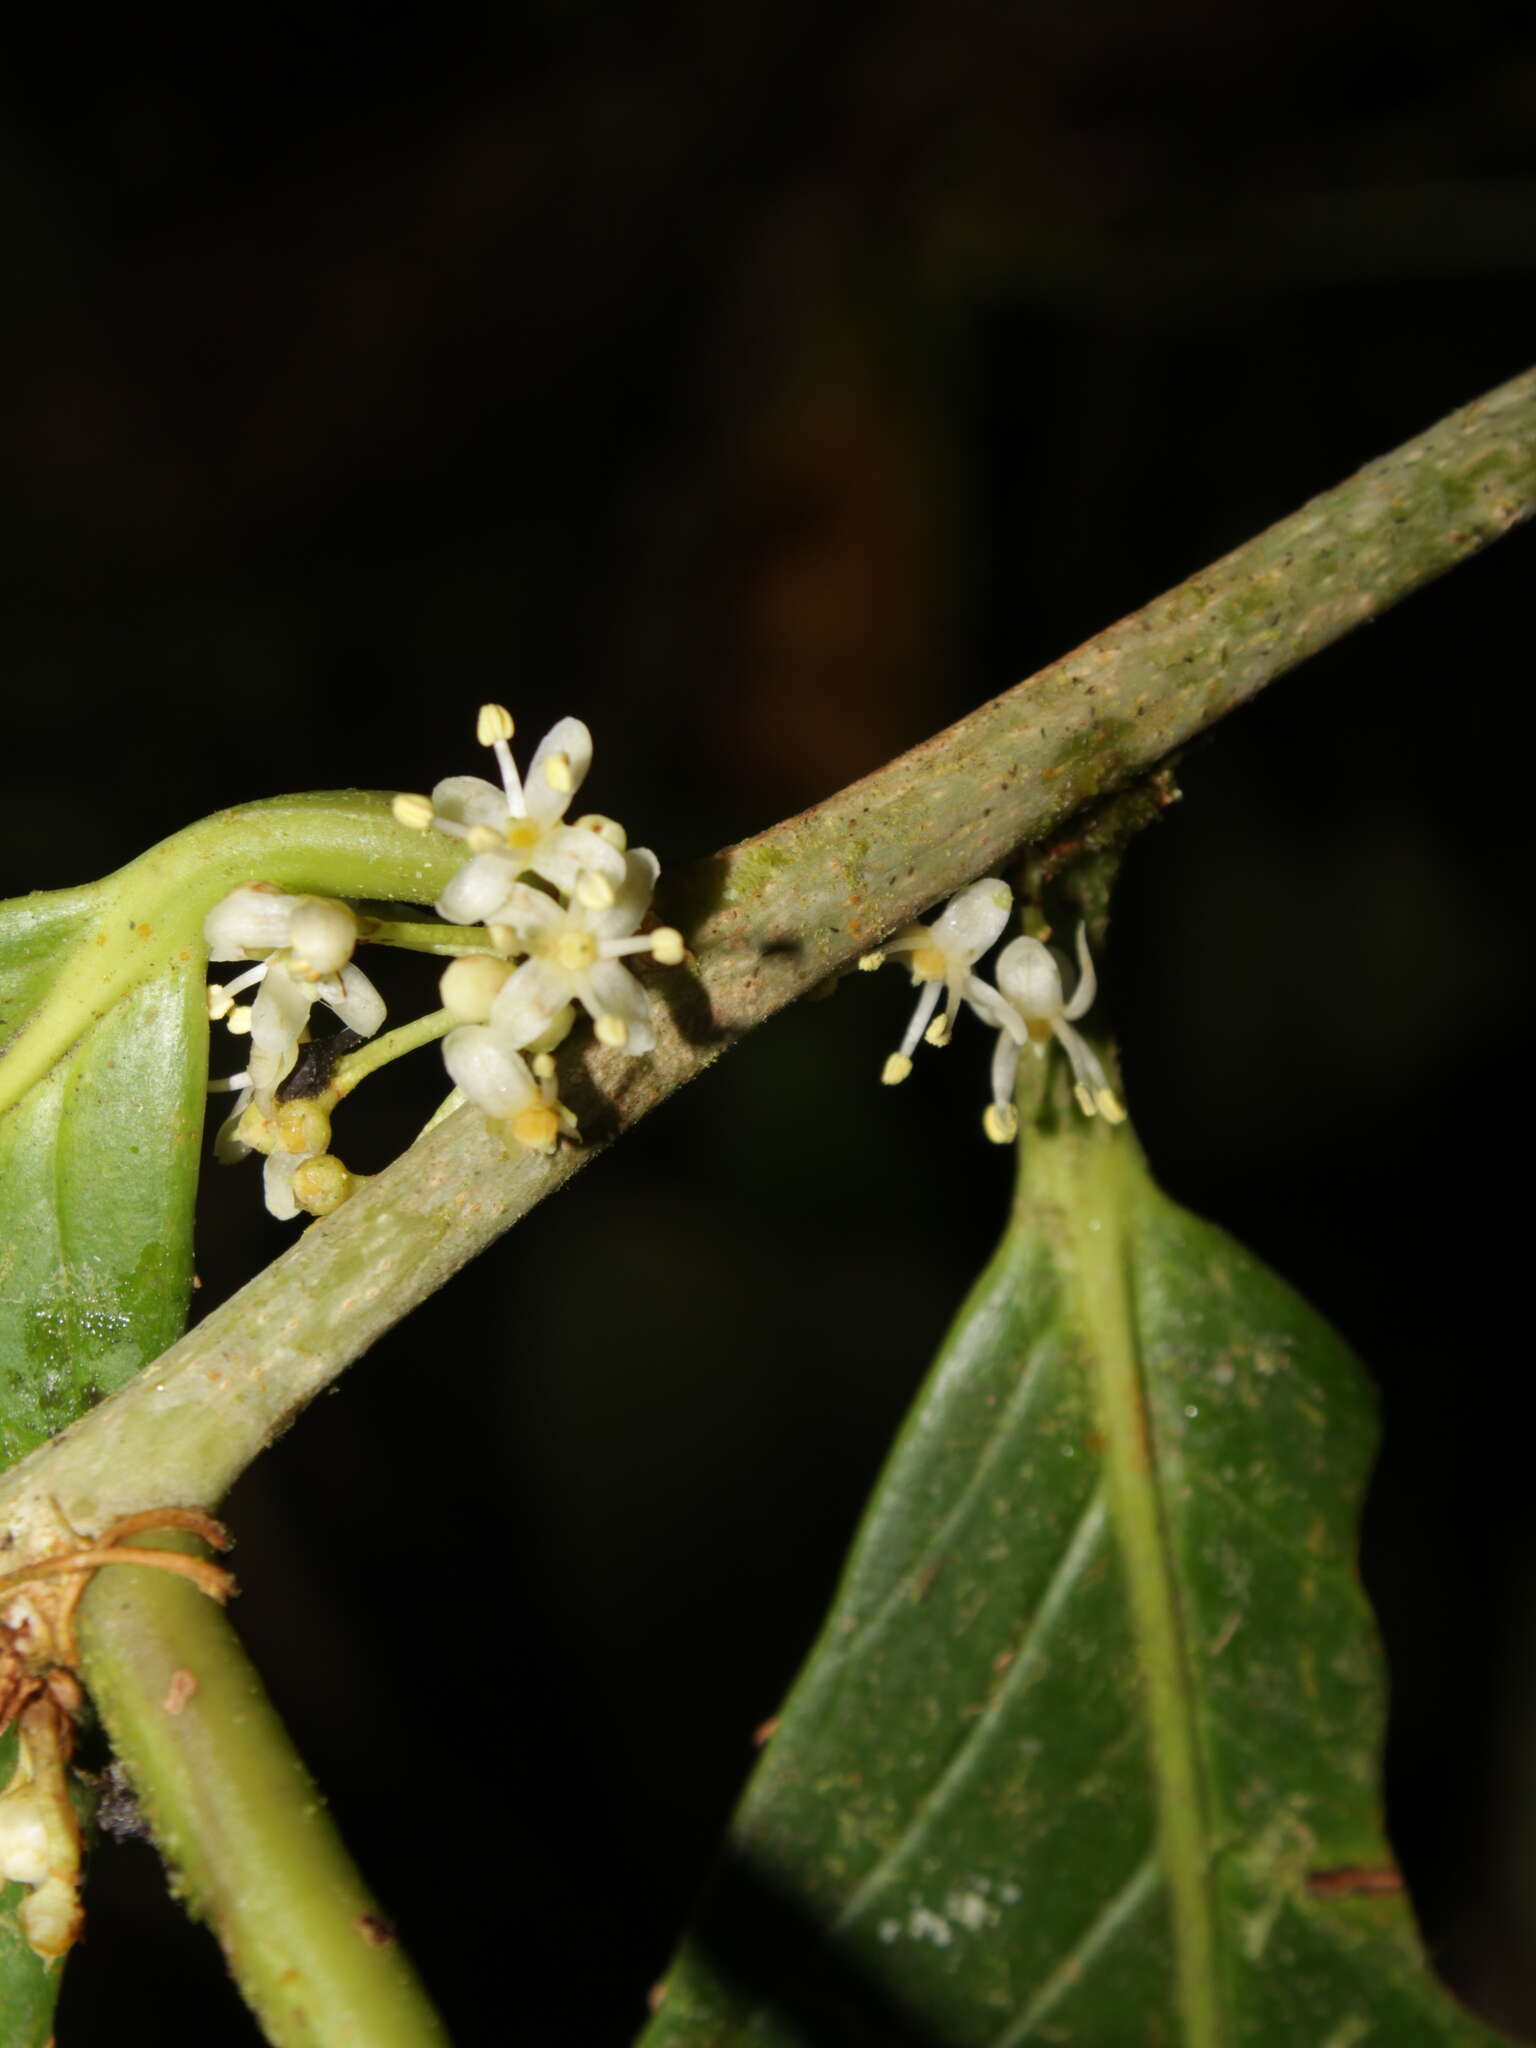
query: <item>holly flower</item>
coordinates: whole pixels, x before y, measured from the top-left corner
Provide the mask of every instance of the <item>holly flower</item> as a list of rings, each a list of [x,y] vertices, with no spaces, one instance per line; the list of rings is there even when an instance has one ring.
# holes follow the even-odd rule
[[[861,958],[859,964],[866,971],[880,967],[890,955],[906,956],[914,982],[923,987],[899,1050],[887,1058],[881,1078],[888,1085],[897,1085],[911,1073],[913,1051],[922,1037],[935,1046],[947,1043],[962,1001],[987,988],[972,971],[976,962],[1001,936],[1012,908],[1012,893],[1005,881],[987,876],[958,893],[931,924],[912,924],[880,949]],[[934,1017],[941,994],[947,997],[944,1015]]]
[[[520,1052],[544,1038],[567,1005],[578,1004],[591,1015],[599,1042],[637,1055],[653,1048],[655,1040],[648,993],[621,962],[625,957],[647,953],[666,966],[680,963],[684,950],[680,933],[666,926],[641,935],[638,929],[649,907],[660,865],[654,853],[644,848],[627,852],[619,887],[607,907],[594,907],[577,895],[568,905],[527,884],[512,884],[490,929],[491,940],[504,955],[527,955],[510,973],[490,1004],[487,1027],[507,1052]]]
[[[350,960],[359,933],[356,917],[346,905],[326,898],[288,895],[260,883],[234,890],[210,911],[203,926],[212,961],[223,962],[266,956],[231,982],[209,986],[208,1007],[212,1020],[227,1019],[232,1031],[252,1038],[241,1111],[250,1100],[269,1110],[279,1086],[295,1065],[314,1003],[321,1002],[360,1037],[372,1037],[384,1020],[385,1004],[369,979]],[[235,998],[259,983],[259,992],[251,1006],[236,1006]]]
[[[1010,1143],[1018,1132],[1013,1100],[1020,1054],[1026,1043],[1040,1059],[1053,1036],[1062,1046],[1071,1064],[1076,1099],[1085,1116],[1101,1115],[1110,1123],[1123,1122],[1126,1114],[1091,1046],[1073,1026],[1089,1009],[1096,995],[1096,978],[1084,924],[1079,924],[1076,943],[1079,976],[1070,1001],[1065,998],[1060,967],[1054,954],[1039,940],[1025,936],[1013,940],[998,957],[996,991],[982,984],[980,998],[972,1003],[982,1017],[999,1028],[992,1068],[993,1100],[983,1117],[984,1130],[995,1143]]]
[[[569,826],[565,814],[589,770],[593,748],[588,726],[571,716],[558,721],[538,744],[526,780],[520,776],[508,744],[515,728],[511,715],[501,704],[487,704],[480,709],[476,738],[496,755],[502,787],[476,776],[454,776],[437,783],[430,797],[403,794],[394,800],[394,816],[415,829],[435,829],[465,842],[472,856],[437,900],[438,913],[452,923],[473,924],[500,921],[504,904],[522,876],[533,873],[564,894],[582,897],[596,908],[611,904],[624,879],[625,832],[616,822],[595,814]]]

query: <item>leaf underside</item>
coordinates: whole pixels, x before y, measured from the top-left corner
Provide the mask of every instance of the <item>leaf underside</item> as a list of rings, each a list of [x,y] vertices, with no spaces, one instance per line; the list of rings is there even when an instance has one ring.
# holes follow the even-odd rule
[[[1357,1519],[1376,1434],[1365,1374],[1336,1334],[1257,1260],[1156,1191],[1128,1134],[1050,1119],[1025,1139],[1022,1194],[1005,1239],[952,1330],[875,1494],[828,1620],[746,1791],[717,1881],[672,1971],[643,2048],[891,2042],[923,2048],[1072,2044],[1072,2048],[1211,2048],[1495,2043],[1431,1977],[1382,1832],[1377,1785],[1383,1713],[1379,1647],[1354,1568]]]

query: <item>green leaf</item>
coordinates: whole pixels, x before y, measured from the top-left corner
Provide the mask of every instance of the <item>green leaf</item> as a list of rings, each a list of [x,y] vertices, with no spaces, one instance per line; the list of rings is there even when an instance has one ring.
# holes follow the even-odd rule
[[[1021,1193],[1005,1239],[954,1327],[879,1485],[825,1627],[747,1790],[714,1891],[672,1973],[644,2048],[869,2041],[938,2048],[1046,2043],[1102,2048],[1475,2044],[1499,2039],[1464,2013],[1430,1974],[1383,1835],[1377,1785],[1382,1723],[1381,1659],[1354,1565],[1357,1517],[1376,1435],[1362,1370],[1335,1333],[1257,1260],[1155,1190],[1129,1133],[1049,1114],[1024,1140]]]
[[[453,869],[453,854],[394,823],[387,797],[351,794],[273,800],[201,821],[98,884],[0,904],[0,1467],[8,1466],[121,1386],[174,1341],[184,1328],[192,1278],[193,1219],[208,1061],[202,918],[227,890],[254,879],[351,896],[431,900]],[[61,1971],[45,1969],[21,1937],[14,1915],[26,1893],[14,1884],[0,1892],[0,2041],[8,2048],[42,2048],[49,2038]],[[15,1737],[0,1737],[0,1790],[14,1769]]]

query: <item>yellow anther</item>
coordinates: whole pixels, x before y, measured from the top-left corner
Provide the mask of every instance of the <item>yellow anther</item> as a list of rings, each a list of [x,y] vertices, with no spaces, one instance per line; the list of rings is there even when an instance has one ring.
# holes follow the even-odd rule
[[[303,1161],[293,1174],[292,1191],[296,1204],[309,1214],[318,1217],[329,1215],[342,1205],[354,1191],[355,1177],[339,1158],[329,1153],[323,1153]]]
[[[629,1034],[628,1025],[622,1017],[614,1013],[604,1013],[595,1020],[594,1031],[600,1043],[611,1048],[620,1049],[627,1045]]]
[[[552,1054],[546,1050],[533,1055],[529,1063],[534,1077],[542,1081],[553,1078],[556,1071],[556,1064]]]
[[[471,852],[478,854],[500,849],[504,842],[503,834],[489,825],[478,824],[469,828],[465,836],[465,842]]]
[[[857,964],[861,971],[875,971],[884,965],[887,955],[882,951],[877,949],[860,956]]]
[[[588,970],[598,959],[598,945],[594,934],[579,930],[568,930],[559,934],[553,949],[555,957],[561,967],[572,973]]]
[[[429,829],[433,821],[434,813],[431,800],[422,794],[401,793],[392,798],[392,814],[398,822],[411,829],[422,831]]]
[[[574,778],[569,755],[563,751],[556,751],[547,758],[543,766],[544,776],[550,787],[559,793],[568,794],[574,789]]]
[[[561,1126],[555,1109],[542,1105],[528,1107],[514,1115],[509,1121],[510,1135],[525,1148],[547,1153],[554,1151]]]
[[[586,908],[601,911],[611,908],[615,900],[615,894],[612,884],[605,875],[586,869],[578,876],[574,890],[575,898]]]
[[[223,986],[215,983],[209,985],[206,991],[206,1003],[207,1015],[211,1021],[219,1021],[228,1015],[234,1006],[234,1000]]]
[[[1092,1118],[1097,1114],[1097,1106],[1093,1096],[1085,1085],[1079,1082],[1074,1084],[1074,1094],[1080,1108],[1085,1116]]]
[[[575,821],[576,828],[594,832],[617,850],[623,852],[627,850],[628,841],[625,829],[618,821],[602,814],[586,814]]]
[[[1107,1123],[1114,1125],[1120,1124],[1126,1120],[1127,1112],[1113,1091],[1106,1087],[1095,1092],[1095,1099],[1098,1110]]]
[[[480,707],[477,718],[476,731],[477,742],[483,746],[489,747],[512,738],[515,728],[511,712],[504,706],[497,703],[487,703]]]
[[[527,950],[516,928],[509,925],[493,923],[487,926],[488,939],[498,953],[505,955],[513,955]]]
[[[653,957],[659,965],[671,966],[680,965],[685,956],[685,946],[681,933],[673,927],[658,927],[650,934]]]
[[[928,1026],[924,1035],[927,1043],[935,1047],[942,1047],[949,1042],[951,1034],[948,1018],[942,1014],[935,1017]]]
[[[442,1003],[461,1023],[483,1024],[489,1020],[493,1003],[512,971],[507,960],[478,955],[453,960],[441,977],[440,990]]]
[[[279,1104],[275,1118],[278,1143],[281,1149],[301,1155],[322,1153],[330,1140],[330,1113],[320,1101],[310,1098],[298,1098]]]
[[[889,1087],[902,1083],[912,1072],[911,1058],[899,1052],[891,1054],[886,1061],[882,1073],[882,1082]]]
[[[227,1015],[227,1027],[233,1035],[248,1035],[252,1027],[252,1007],[248,1005],[233,1005]]]
[[[944,980],[947,972],[947,962],[944,953],[936,946],[924,945],[918,947],[910,956],[914,978],[921,981]]]
[[[1017,1114],[1012,1105],[989,1104],[983,1115],[983,1128],[987,1137],[995,1144],[1007,1144],[1013,1142],[1017,1135]]]

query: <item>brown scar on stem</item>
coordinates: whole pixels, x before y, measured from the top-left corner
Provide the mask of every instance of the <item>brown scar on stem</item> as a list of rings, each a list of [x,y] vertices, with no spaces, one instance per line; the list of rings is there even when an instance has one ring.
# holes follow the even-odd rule
[[[192,1672],[183,1668],[179,1668],[172,1673],[165,1696],[161,1703],[163,1711],[172,1716],[178,1716],[198,1690],[198,1680]]]
[[[368,1945],[377,1948],[388,1946],[395,1940],[395,1931],[390,1922],[377,1912],[365,1911],[356,1916],[354,1925]]]

